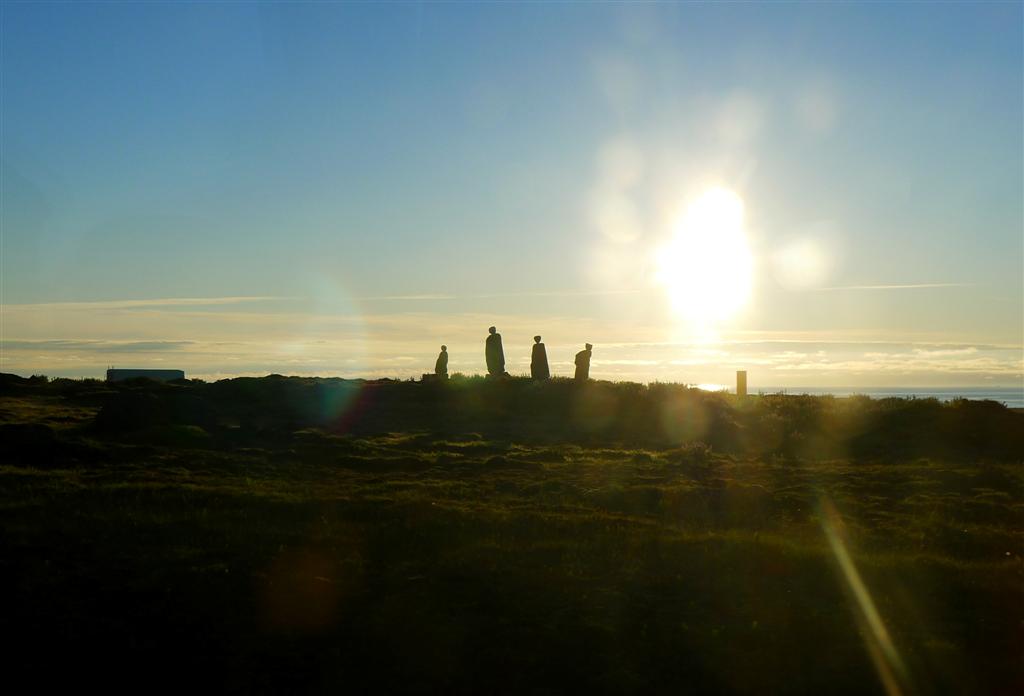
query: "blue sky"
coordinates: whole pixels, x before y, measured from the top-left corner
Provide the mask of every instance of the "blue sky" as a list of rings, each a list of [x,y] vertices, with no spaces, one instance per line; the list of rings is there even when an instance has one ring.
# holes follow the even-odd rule
[[[278,372],[412,375],[429,369],[439,342],[452,346],[452,368],[478,372],[486,326],[497,322],[513,355],[537,332],[567,357],[582,341],[594,342],[596,376],[727,383],[730,370],[750,365],[752,384],[1021,384],[1024,313],[1022,4],[536,4],[6,3],[2,7],[2,178],[4,371],[97,375],[106,364],[180,364],[202,375]],[[739,194],[754,265],[751,295],[741,311],[699,328],[679,317],[652,278],[658,249],[672,234],[679,211],[711,186]]]

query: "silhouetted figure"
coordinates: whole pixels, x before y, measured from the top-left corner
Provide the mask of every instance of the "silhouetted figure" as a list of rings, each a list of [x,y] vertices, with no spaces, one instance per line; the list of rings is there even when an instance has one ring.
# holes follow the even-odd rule
[[[584,350],[577,353],[575,357],[575,379],[579,381],[585,381],[589,379],[589,374],[592,352],[592,345],[587,343]]]
[[[485,351],[486,362],[489,376],[496,377],[505,375],[505,361],[502,344],[501,335],[496,332],[496,327],[492,326],[489,329],[489,335],[486,340]]]
[[[448,355],[446,345],[441,345],[441,351],[435,363],[435,375],[439,378],[444,379],[448,379]]]
[[[533,379],[544,380],[549,378],[550,374],[545,345],[541,341],[542,336],[538,335],[534,337],[535,344],[532,348],[531,365],[531,375]]]

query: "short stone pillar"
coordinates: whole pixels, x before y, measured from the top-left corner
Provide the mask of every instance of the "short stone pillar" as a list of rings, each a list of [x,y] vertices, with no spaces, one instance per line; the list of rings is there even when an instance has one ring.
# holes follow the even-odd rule
[[[747,370],[736,371],[736,394],[740,397],[745,397],[747,394]]]

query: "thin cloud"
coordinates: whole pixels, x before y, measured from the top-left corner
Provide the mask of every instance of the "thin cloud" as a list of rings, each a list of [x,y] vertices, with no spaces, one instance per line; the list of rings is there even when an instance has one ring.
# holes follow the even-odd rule
[[[363,301],[429,301],[452,300],[459,299],[456,295],[434,294],[415,294],[413,295],[404,295],[382,296],[362,297],[357,299]]]
[[[897,284],[863,285],[835,286],[818,288],[818,290],[823,291],[856,290],[894,290],[917,289],[945,288],[958,287],[974,287],[973,283],[922,283],[918,284]]]
[[[187,350],[190,346],[201,345],[197,342],[188,340],[162,341],[121,341],[87,340],[46,339],[42,340],[6,340],[1,344],[5,350],[38,351],[84,351],[107,352],[154,352]]]
[[[502,293],[479,295],[473,297],[484,299],[510,297],[560,297],[583,296],[598,296],[640,294],[645,290],[637,289],[614,289],[612,290],[566,290],[544,291],[512,293]]]
[[[645,291],[640,289],[616,289],[614,290],[560,290],[478,294],[462,295],[436,294],[424,294],[364,297],[358,299],[362,301],[435,301],[529,297],[572,297],[638,294]]]
[[[272,301],[282,301],[296,298],[272,296],[230,296],[228,297],[191,298],[164,298],[141,300],[132,299],[90,302],[27,303],[21,304],[4,304],[3,309],[17,309],[21,308],[40,309],[118,309],[160,307],[191,306],[213,306]]]

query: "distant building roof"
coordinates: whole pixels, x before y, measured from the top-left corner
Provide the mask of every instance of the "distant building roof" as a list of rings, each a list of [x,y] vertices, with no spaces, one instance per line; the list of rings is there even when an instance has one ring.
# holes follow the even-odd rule
[[[186,378],[183,370],[159,369],[107,369],[106,376],[107,381],[117,381],[136,378],[146,378],[159,381],[167,381]]]

